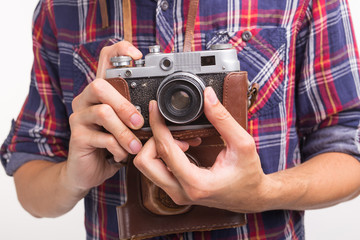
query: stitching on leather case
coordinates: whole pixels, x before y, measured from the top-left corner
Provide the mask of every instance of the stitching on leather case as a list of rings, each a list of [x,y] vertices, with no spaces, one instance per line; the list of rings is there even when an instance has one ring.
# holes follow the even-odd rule
[[[195,147],[198,148],[209,148],[220,147],[224,147],[224,144],[214,144],[210,145],[202,145]]]
[[[215,136],[219,135],[215,128],[209,128],[211,129],[197,130],[189,131],[184,133],[180,132],[172,132],[173,137],[176,139],[186,139],[200,137],[206,137]],[[147,132],[143,132],[139,131],[140,132],[135,132],[135,134],[138,138],[142,140],[146,140],[149,139],[152,135],[152,134]]]
[[[194,226],[190,228],[188,227],[181,227],[169,229],[158,229],[146,232],[147,233],[144,233],[132,236],[132,238],[140,237],[144,237],[151,234],[155,234],[161,232],[167,231],[172,232],[182,231],[184,230],[188,231],[199,230],[210,230],[214,228],[219,228],[230,225],[235,226],[242,223],[238,221],[232,221],[234,222],[221,223],[223,224],[204,225]]]
[[[227,98],[228,90],[228,85],[229,87],[228,81],[224,81],[224,85],[225,91],[223,95],[223,104],[226,109],[227,104],[228,96]],[[229,81],[232,75],[232,73],[231,73],[225,78],[229,78]]]
[[[174,134],[175,136],[180,138],[187,137],[193,138],[195,137],[199,137],[212,136],[216,134],[217,133],[214,128],[214,130],[200,130],[194,133],[189,132],[188,134],[184,133],[183,135],[182,133],[176,134],[176,133]]]

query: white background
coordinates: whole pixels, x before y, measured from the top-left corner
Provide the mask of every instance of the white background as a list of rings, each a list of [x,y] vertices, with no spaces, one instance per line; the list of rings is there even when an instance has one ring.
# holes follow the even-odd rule
[[[31,22],[33,12],[38,0],[18,0],[16,1],[2,1],[0,11],[0,70],[1,74],[0,103],[0,142],[2,143],[6,137],[10,128],[10,123],[12,119],[17,117],[28,90],[30,72],[32,61]],[[34,218],[24,211],[18,202],[12,178],[6,176],[2,168],[0,166],[0,239],[5,240],[32,239],[40,240],[51,239],[85,239],[85,232],[83,224],[83,202],[78,203],[76,207],[69,213],[56,219],[38,219]],[[360,239],[359,225],[360,221],[360,196],[356,199],[327,209],[307,211],[305,220],[307,240],[316,240],[321,239],[332,240],[344,239],[351,240]],[[351,8],[357,39],[360,39],[360,2],[356,0],[349,0]]]

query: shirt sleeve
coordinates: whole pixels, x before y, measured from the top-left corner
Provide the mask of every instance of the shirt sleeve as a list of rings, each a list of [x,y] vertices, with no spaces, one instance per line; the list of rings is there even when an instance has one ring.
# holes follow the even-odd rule
[[[68,115],[63,100],[58,70],[59,58],[55,24],[51,17],[53,15],[50,5],[45,1],[40,1],[35,10],[33,21],[33,45],[34,61],[31,73],[31,81],[28,95],[16,121],[13,122],[12,127],[8,136],[1,148],[1,161],[8,175],[12,175],[22,164],[32,160],[46,160],[55,162],[64,161],[67,156],[70,131],[68,121]]]
[[[327,152],[340,152],[349,154],[360,160],[359,128],[360,116],[360,102],[359,57],[348,5],[346,0],[324,1],[316,1],[307,9],[305,20],[298,35],[297,44],[297,94],[296,109],[299,133],[302,138],[301,142],[302,158],[305,161],[319,154]]]

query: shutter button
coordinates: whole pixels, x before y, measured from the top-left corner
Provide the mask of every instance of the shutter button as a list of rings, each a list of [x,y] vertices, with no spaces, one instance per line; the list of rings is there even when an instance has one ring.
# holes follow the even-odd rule
[[[241,36],[243,41],[248,42],[252,37],[252,33],[249,31],[244,31]]]
[[[160,6],[163,11],[165,11],[169,8],[169,4],[168,1],[164,0],[163,2],[162,0],[161,6]]]

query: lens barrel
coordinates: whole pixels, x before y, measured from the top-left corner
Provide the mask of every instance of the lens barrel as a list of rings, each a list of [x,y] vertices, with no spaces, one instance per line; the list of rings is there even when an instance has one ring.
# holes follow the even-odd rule
[[[162,81],[157,90],[157,100],[159,109],[164,118],[173,123],[178,124],[186,124],[191,122],[197,119],[203,112],[203,105],[204,101],[203,92],[205,88],[205,83],[201,78],[194,74],[187,72],[177,72],[168,76]]]

